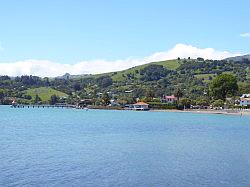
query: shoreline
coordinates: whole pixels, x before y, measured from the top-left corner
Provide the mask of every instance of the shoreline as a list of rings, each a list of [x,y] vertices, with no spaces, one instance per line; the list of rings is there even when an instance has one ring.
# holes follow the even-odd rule
[[[161,109],[163,110],[159,109],[154,109],[156,110],[150,110],[150,112],[166,112],[187,113],[204,114],[210,114],[227,115],[250,115],[250,110],[245,111],[243,110],[231,110],[233,109],[225,110],[207,110],[203,109],[205,110],[199,109],[201,110],[197,109],[193,110],[188,109],[190,110],[175,110]]]
[[[181,113],[185,113],[204,114],[208,114],[227,115],[235,115],[244,116],[242,115],[250,116],[250,110],[239,110],[229,109],[221,110],[203,109],[188,109],[184,110],[170,109],[150,109],[149,112],[164,112]],[[32,105],[21,105],[23,107],[12,107],[15,108],[63,108],[86,109],[84,108],[80,108],[65,106],[57,106],[49,105],[51,106],[39,105],[33,105],[35,107],[32,107]],[[100,110],[128,110],[120,107],[96,106],[89,106],[88,109],[93,110],[93,109]],[[8,105],[6,106],[10,106],[12,105]],[[130,110],[128,111],[132,111],[134,110]]]

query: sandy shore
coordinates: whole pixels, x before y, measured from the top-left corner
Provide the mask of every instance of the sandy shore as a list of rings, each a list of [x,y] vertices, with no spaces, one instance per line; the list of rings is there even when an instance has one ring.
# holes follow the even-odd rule
[[[193,110],[189,109],[190,110],[149,110],[152,112],[171,112],[188,113],[192,113],[209,114],[216,114],[233,115],[250,115],[250,110],[230,110],[232,109],[226,110],[204,110],[206,109],[202,110],[203,109],[195,110],[197,109]]]

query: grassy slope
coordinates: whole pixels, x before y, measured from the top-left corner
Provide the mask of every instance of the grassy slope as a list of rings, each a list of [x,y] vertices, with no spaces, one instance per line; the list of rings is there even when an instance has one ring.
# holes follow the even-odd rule
[[[165,61],[153,62],[152,64],[162,65],[166,68],[171,70],[175,70],[180,66],[180,62],[179,64],[178,60],[169,60]]]
[[[31,96],[33,100],[35,98],[36,94],[43,100],[41,101],[49,101],[52,95],[56,95],[60,97],[67,97],[67,94],[64,93],[51,88],[45,87],[42,87],[38,88],[30,89],[26,90],[26,94]]]
[[[118,81],[116,82],[123,81],[124,81],[124,79],[123,75],[126,76],[128,74],[132,74],[137,78],[141,77],[140,76],[139,74],[136,74],[136,70],[140,71],[142,69],[149,65],[154,64],[161,65],[168,69],[173,70],[177,69],[180,65],[178,61],[176,60],[166,60],[168,61],[164,61],[154,62],[138,66],[125,70],[116,72],[116,73],[113,72],[109,73],[94,75],[96,77],[104,75],[108,75],[112,77],[113,81]]]
[[[141,69],[142,69],[149,65],[153,64],[162,65],[166,68],[172,70],[176,70],[180,65],[182,63],[177,60],[167,60],[165,61],[153,62],[146,64],[130,68],[126,70],[115,72],[106,73],[94,75],[91,75],[91,77],[95,77],[96,78],[100,76],[106,75],[110,76],[113,80],[115,82],[121,82],[126,80],[126,78],[127,74],[131,74],[135,76],[134,77],[138,79],[140,78],[140,74],[136,73],[136,69],[139,73]],[[208,83],[210,82],[209,77],[210,76],[213,78],[217,75],[213,74],[200,74],[200,72],[195,72],[198,74],[194,76],[199,79],[203,79],[204,82]],[[247,79],[250,79],[250,71],[248,68],[247,73]],[[233,72],[229,71],[225,72],[223,73],[233,74]]]

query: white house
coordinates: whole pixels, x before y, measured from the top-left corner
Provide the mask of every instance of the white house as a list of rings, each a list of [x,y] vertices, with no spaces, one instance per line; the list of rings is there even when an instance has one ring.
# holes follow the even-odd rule
[[[134,91],[132,90],[126,90],[125,93],[132,93]]]
[[[120,105],[115,99],[111,99],[110,102],[109,106],[120,106]]]
[[[250,94],[243,94],[240,98],[240,106],[250,106]]]
[[[244,98],[240,98],[240,106],[250,106],[250,98],[246,98],[242,97]]]
[[[12,106],[17,106],[17,103],[14,99],[12,102]]]

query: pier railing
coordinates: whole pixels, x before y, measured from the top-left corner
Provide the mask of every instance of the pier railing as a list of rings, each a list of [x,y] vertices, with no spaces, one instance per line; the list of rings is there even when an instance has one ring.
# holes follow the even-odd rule
[[[11,105],[12,108],[78,108],[78,106],[74,105],[70,105],[66,104],[60,105],[57,104],[53,105],[35,105],[37,104],[31,105],[18,104],[14,105]]]

